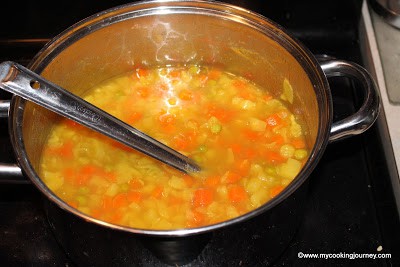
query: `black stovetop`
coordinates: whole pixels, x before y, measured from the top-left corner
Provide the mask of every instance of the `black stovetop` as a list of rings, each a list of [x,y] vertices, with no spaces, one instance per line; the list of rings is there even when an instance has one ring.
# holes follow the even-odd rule
[[[376,124],[364,134],[338,142],[329,145],[321,161],[311,175],[308,195],[304,217],[294,238],[282,255],[274,262],[273,266],[302,266],[351,265],[400,266],[400,224],[398,211],[395,202],[387,165],[382,148],[382,143]],[[361,1],[309,1],[300,3],[286,0],[274,1],[232,1],[227,1],[260,13],[284,26],[309,48],[315,54],[325,54],[363,64],[359,45],[358,28],[361,11]],[[4,266],[74,266],[73,262],[58,244],[51,231],[42,206],[42,195],[32,184],[2,183],[0,178],[0,263]],[[124,3],[123,1],[108,1],[88,3],[77,1],[56,2],[44,5],[45,1],[15,1],[14,3],[8,2],[1,15],[0,60],[11,60],[26,64],[48,39],[53,37],[72,24],[85,17],[99,11]],[[342,78],[330,80],[334,98],[335,121],[350,114],[358,107],[359,94],[355,85],[350,81]],[[298,257],[298,253],[376,253],[379,246],[383,247],[381,253],[391,253],[392,259],[354,259],[306,260]],[[7,131],[7,119],[0,118],[0,162],[15,162]],[[9,99],[10,95],[0,92],[0,99]],[[149,258],[147,266],[155,265],[157,261]]]

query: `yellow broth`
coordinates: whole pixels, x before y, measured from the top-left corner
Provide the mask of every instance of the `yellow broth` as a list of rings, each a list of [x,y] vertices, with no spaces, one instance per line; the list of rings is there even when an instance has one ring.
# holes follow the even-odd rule
[[[242,77],[234,76],[217,68],[193,66],[169,67],[150,69],[138,68],[131,72],[108,80],[90,90],[84,98],[89,102],[195,160],[204,170],[196,176],[185,175],[155,160],[67,119],[63,119],[52,129],[42,154],[40,175],[47,186],[58,196],[73,207],[97,219],[124,226],[147,229],[172,229],[198,227],[224,221],[244,214],[262,205],[281,192],[294,178],[305,163],[308,153],[301,127],[298,123],[294,114],[290,112],[284,103],[293,101],[293,90],[287,78],[282,81],[282,94],[279,99]]]

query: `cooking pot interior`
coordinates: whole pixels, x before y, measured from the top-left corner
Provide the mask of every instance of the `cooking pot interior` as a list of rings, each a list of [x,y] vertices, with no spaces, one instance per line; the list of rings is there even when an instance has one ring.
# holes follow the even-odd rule
[[[294,97],[293,103],[286,102],[292,111],[298,115],[306,135],[308,147],[312,148],[316,141],[320,125],[320,113],[317,94],[314,88],[322,87],[323,79],[317,75],[315,63],[293,39],[286,39],[286,35],[281,29],[254,15],[255,22],[229,13],[200,11],[193,9],[158,12],[142,10],[139,15],[122,9],[92,21],[87,21],[57,37],[37,56],[31,67],[46,78],[80,96],[93,86],[106,79],[125,72],[131,71],[138,66],[152,67],[170,65],[195,64],[216,66],[234,74],[246,77],[278,97],[282,94],[284,78],[288,79],[293,87]],[[25,103],[22,128],[24,148],[34,169],[38,171],[42,147],[52,126],[60,117],[32,103]]]

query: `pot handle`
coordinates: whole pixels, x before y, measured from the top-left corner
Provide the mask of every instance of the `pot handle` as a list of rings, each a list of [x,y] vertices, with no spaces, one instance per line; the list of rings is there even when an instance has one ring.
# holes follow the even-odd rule
[[[22,174],[21,168],[17,165],[16,164],[0,163],[0,183],[26,184],[30,183],[28,179],[25,178]],[[10,104],[10,100],[4,100],[0,101],[0,118],[4,118],[8,117],[8,113]]]
[[[10,105],[10,101],[8,100],[0,100],[0,118],[7,118],[8,116],[8,112]]]
[[[329,142],[337,141],[345,138],[363,133],[373,125],[379,113],[380,107],[380,98],[375,81],[366,69],[356,63],[342,60],[323,60],[320,64],[322,69],[327,77],[348,77],[359,82],[365,91],[363,103],[357,112],[344,119],[333,123],[330,132]]]

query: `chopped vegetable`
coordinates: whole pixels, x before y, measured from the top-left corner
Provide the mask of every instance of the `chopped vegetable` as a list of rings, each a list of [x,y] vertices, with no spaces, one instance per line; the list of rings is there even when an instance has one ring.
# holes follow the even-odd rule
[[[207,177],[204,183],[207,187],[209,187],[213,188],[217,186],[220,182],[220,177],[218,176],[209,176],[211,177]]]
[[[196,207],[203,206],[207,206],[211,204],[213,200],[213,193],[211,189],[204,188],[200,188],[195,191],[193,199],[193,205]]]
[[[295,149],[292,145],[288,144],[284,144],[286,145],[281,146],[280,151],[280,155],[284,158],[289,158],[293,157],[294,153],[295,153]]]
[[[253,117],[249,119],[249,125],[251,129],[251,130],[260,132],[265,131],[267,124],[266,122],[256,118],[254,118]]]
[[[179,97],[180,99],[188,101],[192,99],[193,99],[193,93],[190,91],[185,89],[181,91],[180,90]]]
[[[232,171],[227,171],[225,175],[224,175],[222,179],[223,179],[224,182],[229,183],[235,183],[239,181],[242,177],[242,176],[237,173],[236,173]]]
[[[302,166],[301,162],[295,159],[289,158],[286,162],[281,164],[278,169],[278,174],[282,176],[284,178],[292,178],[296,176],[299,172],[300,171]]]
[[[232,187],[228,189],[228,196],[231,202],[235,203],[243,201],[247,199],[247,193],[242,186],[232,186]]]
[[[239,97],[235,97],[232,99],[232,103],[233,105],[238,107],[243,110],[254,110],[256,106],[256,103],[252,101]]]
[[[273,197],[277,196],[284,188],[282,185],[277,185],[273,187],[272,187],[270,191],[270,196]]]
[[[222,126],[218,119],[215,117],[211,117],[208,122],[210,129],[211,133],[216,134],[220,133],[222,129]]]
[[[210,225],[242,215],[262,205],[278,195],[299,173],[309,155],[309,150],[298,115],[294,115],[286,105],[294,101],[293,88],[288,79],[284,79],[281,99],[243,77],[236,76],[221,69],[193,65],[189,66],[151,68],[136,66],[132,72],[114,77],[95,86],[84,98],[91,103],[105,110],[139,130],[196,161],[202,168],[202,172],[195,175],[184,174],[131,148],[88,129],[72,121],[64,119],[52,129],[42,155],[39,172],[45,183],[59,197],[78,210],[100,220],[134,228],[163,230]],[[272,88],[275,93],[282,88]]]
[[[210,118],[213,117],[217,118],[220,121],[224,123],[226,123],[230,121],[234,118],[235,114],[235,112],[234,111],[212,105],[208,109],[208,115]]]
[[[293,89],[288,79],[285,78],[283,82],[283,92],[281,96],[281,99],[288,101],[291,104],[293,104],[294,97],[293,94]]]
[[[281,118],[278,114],[274,114],[270,116],[266,119],[266,122],[269,127],[273,127],[280,126],[283,124],[283,120]]]
[[[308,154],[307,151],[308,150],[302,149],[297,149],[294,153],[294,157],[298,160],[302,160],[306,158]]]

